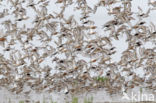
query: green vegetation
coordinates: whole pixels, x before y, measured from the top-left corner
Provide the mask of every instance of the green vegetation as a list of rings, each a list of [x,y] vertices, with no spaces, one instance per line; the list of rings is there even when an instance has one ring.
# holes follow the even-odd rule
[[[95,77],[94,79],[100,82],[104,82],[109,80],[108,79],[107,77],[103,77],[97,76],[99,77]]]
[[[140,88],[140,92],[142,95],[143,89],[143,88]]]
[[[19,103],[24,103],[24,101],[19,101]]]
[[[76,97],[72,98],[72,103],[78,103],[78,99],[79,98]]]
[[[86,99],[85,97],[84,102],[85,103],[93,103],[93,97],[88,98]]]

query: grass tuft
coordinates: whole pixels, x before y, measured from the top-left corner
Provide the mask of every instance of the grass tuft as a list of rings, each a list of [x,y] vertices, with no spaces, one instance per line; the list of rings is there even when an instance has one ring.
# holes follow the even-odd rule
[[[93,97],[88,98],[86,99],[85,97],[84,102],[85,103],[93,103]]]
[[[25,102],[21,100],[20,102],[19,100],[19,103],[23,103]]]
[[[106,77],[101,77],[100,76],[93,78],[97,81],[102,82],[108,81],[108,78]]]
[[[76,97],[72,98],[72,103],[78,103],[78,99],[79,98]]]

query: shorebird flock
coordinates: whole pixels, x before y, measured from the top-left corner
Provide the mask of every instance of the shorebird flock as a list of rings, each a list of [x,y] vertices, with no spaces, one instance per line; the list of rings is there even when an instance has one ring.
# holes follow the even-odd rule
[[[145,21],[145,19],[149,17],[150,13],[156,11],[156,1],[149,0],[148,4],[149,8],[145,13],[142,9],[142,7],[138,7],[138,11],[132,12],[132,0],[98,0],[98,3],[94,4],[94,7],[90,7],[87,0],[35,0],[6,0],[7,4],[4,4],[4,0],[0,0],[0,6],[4,8],[0,13],[0,50],[1,48],[0,57],[0,87],[5,88],[10,92],[18,94],[22,93],[29,95],[31,91],[42,92],[59,92],[67,94],[74,94],[86,92],[103,88],[109,93],[112,94],[124,92],[137,86],[144,88],[148,88],[156,91],[156,28],[154,23]],[[113,40],[120,41],[120,39],[123,35],[126,36],[126,43],[128,44],[128,48],[122,52],[122,56],[118,62],[112,61],[112,56],[117,52],[115,47],[112,43]],[[108,15],[114,18],[101,25],[95,25],[96,20],[92,20],[90,17],[95,14],[99,7],[106,8]],[[78,11],[81,12],[80,18],[76,19],[74,15],[67,17],[65,15],[66,8],[74,4],[74,11]],[[56,5],[60,5],[60,12],[53,11],[49,14],[47,6],[50,6],[50,2],[55,2]],[[138,69],[142,69],[145,74],[141,77],[135,72]],[[35,16],[27,15],[27,10],[28,8],[33,11]],[[154,46],[151,48],[146,48],[145,44],[149,42]],[[103,29],[103,33],[98,32],[97,28]],[[24,22],[30,19],[31,17],[31,22]],[[34,41],[38,44],[37,45],[33,43]],[[26,23],[30,24],[28,27]]]

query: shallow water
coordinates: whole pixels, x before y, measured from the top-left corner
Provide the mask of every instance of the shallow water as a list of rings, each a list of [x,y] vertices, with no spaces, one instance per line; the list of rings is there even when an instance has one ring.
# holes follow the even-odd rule
[[[51,103],[51,101],[59,103],[64,103],[68,102],[70,103],[72,100],[72,98],[78,98],[79,103],[83,103],[85,99],[86,100],[91,100],[92,97],[93,99],[93,103],[97,103],[112,102],[132,102],[147,101],[156,101],[156,92],[154,92],[150,90],[143,90],[142,93],[140,92],[139,87],[137,87],[135,88],[127,91],[129,92],[125,93],[128,95],[129,99],[130,100],[124,99],[123,98],[123,93],[120,93],[111,95],[106,92],[105,89],[98,90],[94,91],[86,92],[82,94],[73,95],[69,94],[57,93],[39,93],[31,92],[29,96],[28,95],[20,94],[16,95],[18,94],[11,93],[5,89],[3,88],[1,88],[0,93],[0,103],[18,103],[20,101],[28,101],[26,102],[31,103],[40,101],[40,103],[42,103],[46,102]],[[154,100],[152,98],[151,100],[151,95],[154,96]]]

